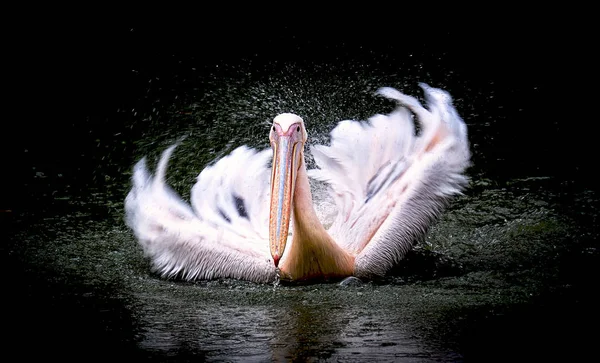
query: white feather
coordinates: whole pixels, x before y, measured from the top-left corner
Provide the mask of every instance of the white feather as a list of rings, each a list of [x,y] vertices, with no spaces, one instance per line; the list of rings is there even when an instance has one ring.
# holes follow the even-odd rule
[[[264,237],[268,226],[269,169],[266,165],[269,151],[257,152],[245,147],[240,147],[227,157],[220,160],[214,165],[203,170],[192,190],[192,202],[194,210],[165,184],[165,174],[168,161],[176,145],[165,150],[159,162],[155,178],[149,175],[144,158],[134,166],[133,187],[125,201],[126,221],[135,234],[146,255],[150,258],[156,271],[164,277],[178,277],[189,280],[196,279],[235,278],[259,282],[276,281],[276,271],[268,249],[268,238]],[[243,200],[248,217],[241,217],[237,208],[234,195]],[[221,216],[220,210],[228,215],[230,222]]]
[[[424,236],[430,225],[440,214],[451,196],[461,192],[468,182],[463,173],[469,164],[470,155],[466,127],[453,106],[450,95],[444,91],[421,84],[425,92],[428,110],[421,105],[418,100],[391,88],[382,88],[377,93],[400,103],[398,109],[388,115],[377,115],[364,122],[344,120],[331,133],[331,146],[312,146],[312,154],[319,169],[309,170],[309,176],[329,184],[332,197],[336,202],[338,213],[329,231],[335,241],[348,251],[356,255],[355,275],[360,276],[384,275],[389,269],[399,262],[416,241]],[[421,126],[421,135],[415,135],[413,118],[410,112],[414,113]]]

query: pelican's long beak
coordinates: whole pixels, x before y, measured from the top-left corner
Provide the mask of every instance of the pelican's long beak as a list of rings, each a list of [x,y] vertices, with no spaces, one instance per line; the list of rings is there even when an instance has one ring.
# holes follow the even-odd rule
[[[296,177],[297,172],[300,160],[300,152],[303,147],[303,143],[296,131],[296,127],[287,132],[282,132],[279,126],[274,127],[275,133],[271,139],[273,151],[273,156],[271,186],[270,216],[269,227],[270,252],[277,267],[280,259],[284,253],[288,237]]]

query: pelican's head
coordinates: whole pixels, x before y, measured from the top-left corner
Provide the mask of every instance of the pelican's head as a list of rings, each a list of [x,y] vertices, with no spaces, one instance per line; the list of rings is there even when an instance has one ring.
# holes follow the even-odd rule
[[[288,235],[292,201],[294,193],[297,172],[301,165],[304,145],[307,139],[307,135],[303,120],[299,116],[289,113],[284,113],[275,117],[270,134],[270,141],[273,151],[272,175],[271,180],[271,196],[269,230],[270,252],[276,266],[284,252]]]

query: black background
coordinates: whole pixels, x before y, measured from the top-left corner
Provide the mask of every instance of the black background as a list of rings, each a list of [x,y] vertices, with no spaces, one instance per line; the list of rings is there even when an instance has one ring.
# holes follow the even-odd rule
[[[501,177],[504,170],[521,170],[522,176],[549,175],[583,187],[595,187],[593,141],[593,106],[586,108],[585,91],[575,86],[576,82],[591,78],[585,65],[590,62],[585,22],[566,28],[562,21],[568,14],[529,14],[481,10],[478,16],[436,18],[408,12],[391,15],[385,9],[347,14],[323,14],[319,11],[283,11],[277,14],[247,15],[240,8],[233,14],[223,11],[182,9],[153,17],[120,13],[118,9],[71,13],[51,8],[48,13],[27,14],[5,24],[6,49],[4,53],[7,97],[4,109],[2,139],[6,176],[2,178],[2,209],[15,208],[20,196],[28,193],[20,188],[31,176],[31,165],[41,165],[63,171],[82,161],[72,157],[81,150],[86,150],[106,127],[106,122],[122,122],[115,115],[115,110],[136,106],[148,96],[148,80],[160,78],[164,88],[194,86],[194,80],[179,82],[193,66],[198,75],[215,64],[251,59],[257,64],[274,59],[309,66],[313,62],[353,59],[359,62],[369,62],[381,55],[393,58],[399,64],[419,64],[430,72],[452,70],[454,79],[460,79],[462,84],[444,85],[467,104],[472,93],[480,96],[468,107],[484,114],[481,123],[497,118],[498,137],[487,153],[500,162],[488,166],[490,175]]]

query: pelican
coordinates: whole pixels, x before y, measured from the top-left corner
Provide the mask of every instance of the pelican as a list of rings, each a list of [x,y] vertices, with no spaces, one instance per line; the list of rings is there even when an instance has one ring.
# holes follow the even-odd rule
[[[241,146],[200,173],[190,195],[190,204],[186,203],[166,184],[165,177],[168,162],[176,145],[166,148],[159,161],[154,175],[150,175],[143,157],[134,167],[131,190],[125,200],[126,220],[156,272],[163,277],[196,280],[231,278],[263,283],[285,280],[331,280],[354,276],[360,279],[380,278],[402,260],[414,243],[425,236],[431,224],[438,218],[453,196],[461,193],[468,181],[464,171],[471,164],[466,125],[453,106],[451,96],[445,91],[420,84],[425,96],[427,109],[415,98],[388,87],[378,90],[378,94],[397,102],[398,107],[388,115],[375,115],[367,121],[343,120],[333,129],[329,146],[315,145],[310,147],[317,169],[306,170],[305,149],[308,137],[303,118],[287,112],[275,117],[269,135],[271,148],[260,151]],[[327,184],[337,210],[333,221],[326,229],[314,209],[309,177]],[[415,118],[421,127],[419,133],[415,133]]]

